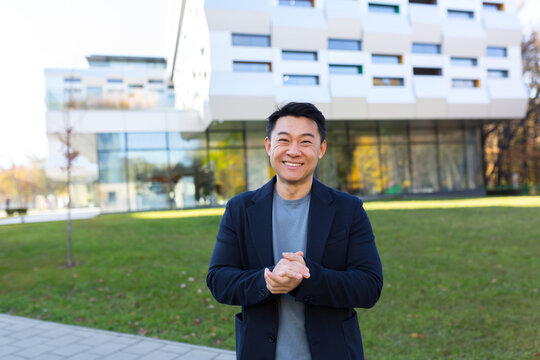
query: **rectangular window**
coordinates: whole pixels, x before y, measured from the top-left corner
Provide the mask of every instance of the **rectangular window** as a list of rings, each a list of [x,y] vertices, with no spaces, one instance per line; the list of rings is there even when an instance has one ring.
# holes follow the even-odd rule
[[[133,89],[140,89],[144,88],[143,84],[130,84],[129,83],[128,88]]]
[[[267,62],[256,62],[238,61],[234,61],[233,64],[233,71],[238,72],[271,72],[271,63]]]
[[[491,57],[506,57],[507,55],[507,49],[504,47],[487,47],[486,52],[486,56]]]
[[[441,52],[441,45],[439,44],[418,43],[417,43],[413,43],[412,46],[412,53],[427,54],[440,54]]]
[[[165,82],[161,79],[149,79],[148,82],[150,84],[162,84]]]
[[[457,88],[476,88],[480,87],[480,81],[475,79],[452,79],[452,87]]]
[[[361,49],[361,42],[360,40],[338,39],[328,39],[328,49],[331,50],[343,50],[360,51]]]
[[[319,85],[319,76],[313,75],[300,75],[284,74],[283,77],[283,84],[286,85],[301,85],[314,86]]]
[[[376,86],[404,86],[404,79],[402,78],[379,77],[374,77],[373,80],[373,85]]]
[[[491,78],[508,78],[509,74],[509,71],[507,70],[493,69],[488,69],[488,77]]]
[[[107,83],[114,84],[121,84],[123,83],[123,79],[119,78],[109,78],[111,79],[107,79]]]
[[[399,6],[397,5],[380,4],[374,3],[369,3],[368,6],[368,11],[371,12],[378,13],[395,14],[399,14]]]
[[[447,13],[448,18],[459,19],[473,19],[474,17],[474,12],[472,11],[458,10],[453,10],[449,9],[448,8]]]
[[[441,76],[442,74],[442,69],[438,68],[428,68],[418,67],[414,67],[413,70],[413,74],[415,75],[428,76]]]
[[[437,5],[437,0],[409,0],[409,3],[420,4],[433,5]]]
[[[243,34],[233,33],[232,36],[232,46],[243,46],[266,47],[270,47],[271,42],[270,39],[270,35]]]
[[[81,81],[81,79],[76,77],[66,77],[65,79],[64,77],[64,82],[69,83],[80,83]]]
[[[372,63],[389,64],[402,64],[403,62],[403,57],[399,55],[388,55],[372,54]]]
[[[477,59],[475,58],[467,58],[455,57],[451,57],[451,65],[454,66],[465,66],[469,67],[473,66],[477,66]]]
[[[317,61],[318,57],[318,56],[317,52],[303,51],[293,51],[283,50],[282,53],[282,59],[285,60],[289,60],[310,61]]]
[[[486,11],[496,11],[494,12],[504,11],[504,5],[500,3],[483,2],[483,10]]]
[[[314,1],[312,0],[279,0],[279,5],[287,6],[304,7],[314,7]]]
[[[363,73],[362,66],[360,65],[352,65],[334,64],[330,64],[329,67],[329,73],[332,74],[361,74]]]

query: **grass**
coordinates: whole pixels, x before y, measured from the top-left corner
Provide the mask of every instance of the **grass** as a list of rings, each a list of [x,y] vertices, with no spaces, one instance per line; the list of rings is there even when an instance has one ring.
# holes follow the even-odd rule
[[[538,292],[540,273],[540,197],[512,197],[471,199],[386,202],[367,202],[366,207],[374,228],[384,269],[385,285],[381,299],[373,309],[359,311],[359,316],[367,359],[530,359],[540,350],[540,296]],[[207,209],[199,211],[158,212],[101,216],[94,219],[74,222],[74,253],[79,265],[72,269],[65,269],[65,222],[0,226],[0,312],[73,324],[230,349],[234,349],[234,314],[239,308],[217,304],[205,286],[206,271],[222,209]]]

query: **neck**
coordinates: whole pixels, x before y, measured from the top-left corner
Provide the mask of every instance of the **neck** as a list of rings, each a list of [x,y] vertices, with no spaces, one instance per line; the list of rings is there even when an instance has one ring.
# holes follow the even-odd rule
[[[281,198],[287,200],[296,200],[301,198],[307,195],[311,190],[313,182],[313,178],[311,176],[305,183],[297,184],[299,183],[292,184],[284,181],[277,177],[275,188]]]

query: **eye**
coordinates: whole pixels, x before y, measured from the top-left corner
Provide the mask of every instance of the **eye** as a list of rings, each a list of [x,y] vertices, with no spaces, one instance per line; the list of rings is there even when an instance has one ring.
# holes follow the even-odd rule
[[[310,140],[304,140],[303,139],[302,144],[308,144],[308,145],[312,143]]]
[[[288,139],[284,138],[279,138],[278,141],[281,142],[288,142]]]

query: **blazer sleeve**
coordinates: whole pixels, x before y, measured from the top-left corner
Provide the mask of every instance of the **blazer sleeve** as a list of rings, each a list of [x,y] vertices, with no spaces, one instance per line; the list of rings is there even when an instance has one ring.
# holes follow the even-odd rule
[[[369,308],[375,305],[379,298],[382,290],[383,282],[382,267],[375,243],[371,225],[361,202],[358,200],[349,234],[349,240],[346,265],[345,270],[329,269],[305,257],[306,266],[310,269],[310,278],[306,279],[291,293],[296,300],[312,305],[339,308],[357,307]]]
[[[228,201],[225,212],[221,220],[215,246],[211,258],[206,281],[207,285],[215,299],[222,304],[249,306],[258,304],[266,301],[275,296],[267,290],[264,278],[264,268],[260,269],[245,269],[245,262],[242,258],[242,249],[243,239],[239,239],[237,229],[235,225],[233,213],[231,209],[231,201]]]

